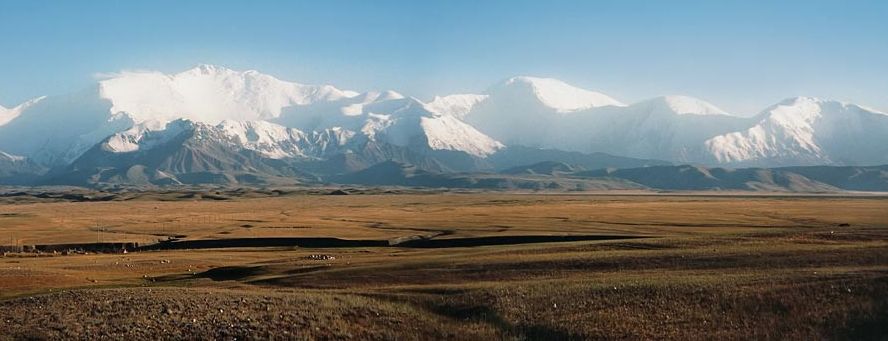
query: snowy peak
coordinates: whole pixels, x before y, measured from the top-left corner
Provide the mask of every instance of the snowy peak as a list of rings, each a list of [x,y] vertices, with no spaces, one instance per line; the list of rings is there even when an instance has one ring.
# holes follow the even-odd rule
[[[122,160],[165,152],[157,146],[206,149],[232,156],[262,159],[322,160],[347,154],[376,153],[367,161],[407,151],[419,155],[452,155],[443,151],[464,152],[469,159],[486,158],[508,145],[590,153],[601,152],[623,156],[688,163],[773,166],[778,165],[839,164],[854,165],[888,163],[888,115],[856,105],[808,97],[789,98],[752,117],[733,116],[704,100],[683,96],[658,97],[628,106],[602,93],[581,89],[552,78],[514,77],[490,87],[485,93],[442,96],[426,102],[392,91],[351,92],[326,85],[306,85],[282,80],[253,70],[239,71],[212,65],[202,65],[174,74],[145,71],[127,71],[114,74],[85,91],[30,101],[11,109],[0,107],[0,149],[52,167],[64,166],[89,151],[105,156],[117,154]]]
[[[250,143],[268,144],[277,142],[291,138],[294,131],[297,132],[299,131],[294,129],[289,129],[283,126],[264,121],[241,121],[225,120],[217,126],[229,135],[236,137],[237,141],[243,144]]]
[[[807,97],[796,97],[787,99],[765,110],[760,116],[765,120],[770,121],[778,125],[789,128],[809,127],[821,114],[822,110],[822,106],[826,101],[817,98]],[[834,101],[833,103],[842,105]]]
[[[799,96],[786,99],[766,109],[759,115],[760,117],[779,116],[788,119],[793,116],[801,118],[810,118],[821,114],[828,115],[840,115],[851,112],[862,112],[886,115],[885,113],[869,108],[853,104],[835,100],[818,98],[814,97]]]
[[[2,106],[0,106],[0,127],[14,120],[20,115],[27,109],[45,98],[45,95],[37,98],[32,99],[13,108],[5,108]]]
[[[421,118],[420,124],[427,140],[428,146],[434,150],[442,150],[461,151],[477,157],[485,157],[494,153],[505,146],[503,144],[484,134],[454,116],[446,115]]]
[[[478,101],[479,98],[463,98],[475,101],[468,112],[460,117],[484,134],[508,145],[518,145],[538,147],[557,148],[562,146],[550,144],[553,139],[562,139],[573,135],[589,137],[587,131],[579,134],[572,131],[573,127],[562,128],[562,124],[571,117],[582,116],[600,116],[598,115],[585,115],[587,111],[600,110],[608,111],[624,107],[623,104],[603,94],[578,88],[555,79],[531,77],[513,77],[488,89],[483,100]],[[456,99],[443,99],[437,103],[453,103]],[[582,142],[586,147],[590,143]],[[436,110],[434,105],[431,110]]]
[[[111,135],[100,146],[102,150],[114,153],[129,153],[143,150],[147,150],[171,141],[184,132],[193,130],[194,124],[190,121],[182,119],[169,122],[162,122],[153,120],[140,123],[125,131]]]
[[[524,76],[511,78],[489,90],[488,93],[492,95],[498,94],[525,97],[529,96],[537,98],[542,104],[559,112],[569,112],[605,106],[626,106],[624,104],[611,97],[601,93],[578,88],[556,79]]]
[[[798,97],[785,100],[767,109],[756,117],[757,122],[747,130],[735,132],[713,137],[705,142],[706,146],[719,163],[731,163],[746,162],[761,159],[801,158],[803,162],[811,162],[825,159],[823,152],[815,140],[815,133],[814,124],[821,114],[821,100],[808,97]]]
[[[659,97],[635,104],[632,106],[647,106],[653,111],[678,114],[679,115],[729,115],[728,113],[712,104],[702,100],[693,97],[692,96],[665,96]]]
[[[803,130],[813,131],[815,123],[825,118],[833,119],[844,118],[851,120],[855,115],[863,113],[868,114],[880,114],[879,112],[873,111],[859,106],[838,101],[809,97],[792,97],[784,100],[768,108],[757,116],[761,123],[781,127],[788,130],[798,131]]]
[[[331,86],[314,86],[288,82],[254,71],[238,71],[211,65],[202,65],[177,74],[169,75],[158,72],[132,71],[122,72],[100,82],[100,95],[112,103],[111,114],[126,113],[137,122],[152,120],[170,120],[182,118],[215,124],[227,119],[242,120],[270,119],[279,116],[282,108],[297,105],[305,105],[320,101],[327,101],[356,96],[354,92],[340,90]]]
[[[463,118],[478,104],[488,98],[488,95],[468,94],[453,94],[455,95],[443,96],[437,96],[427,104],[427,108],[435,112],[446,115],[454,116],[459,118]]]
[[[304,133],[296,129],[290,129],[283,126],[264,121],[238,121],[226,120],[215,127],[226,137],[233,140],[241,147],[258,152],[265,157],[273,159],[293,158],[306,156],[302,151],[306,138]]]
[[[424,150],[440,150],[461,151],[474,156],[484,157],[503,147],[500,143],[481,133],[454,117],[432,113],[422,114],[421,106],[414,107],[412,115],[393,119],[387,115],[371,115],[368,125],[362,132],[366,138],[356,140],[356,132],[336,127],[306,134],[301,131],[265,121],[240,121],[226,120],[215,126],[183,119],[165,123],[149,121],[138,124],[132,128],[109,137],[101,145],[102,150],[113,153],[128,153],[150,150],[173,141],[182,141],[191,138],[225,144],[234,150],[250,150],[270,159],[299,158],[323,158],[328,153],[344,152],[349,143],[372,140],[382,141],[396,145]],[[422,141],[423,145],[416,145],[416,141]]]
[[[481,133],[452,114],[454,111],[445,100],[440,100],[436,103],[427,104],[413,97],[407,97],[392,91],[370,92],[332,102],[326,102],[286,111],[276,122],[286,126],[301,129],[307,132],[337,128],[360,133],[369,140],[388,143],[398,146],[422,150],[442,150],[461,151],[471,155],[482,157],[493,153],[503,145]]]
[[[501,143],[484,134],[455,116],[436,112],[431,106],[413,98],[405,98],[400,100],[388,101],[372,106],[368,106],[369,113],[367,122],[361,130],[369,139],[380,140],[396,145],[408,147],[418,147],[422,149],[460,151],[478,157],[484,157],[493,153],[504,146]],[[417,138],[424,140],[422,146],[416,146]]]
[[[787,99],[765,110],[755,118],[755,124],[748,129],[714,137],[706,141],[706,146],[719,163],[750,163],[767,165],[778,164],[803,165],[816,164],[843,164],[856,165],[888,162],[888,115],[859,106],[842,102],[809,97],[797,97]]]
[[[397,92],[390,90],[386,90],[388,91],[378,92],[374,92],[372,93],[374,98],[372,99],[375,101],[379,101],[392,100],[401,99],[405,98],[405,96]]]
[[[215,126],[183,119],[179,119],[165,123],[154,121],[143,122],[126,131],[112,135],[102,143],[101,148],[105,151],[113,153],[130,153],[140,151],[146,151],[176,140],[184,141],[189,138],[194,138],[229,145],[235,150],[244,149],[253,150],[270,159],[277,159],[303,156],[299,143],[304,142],[304,134],[296,129],[289,129],[285,127],[264,121],[238,121],[226,120]]]

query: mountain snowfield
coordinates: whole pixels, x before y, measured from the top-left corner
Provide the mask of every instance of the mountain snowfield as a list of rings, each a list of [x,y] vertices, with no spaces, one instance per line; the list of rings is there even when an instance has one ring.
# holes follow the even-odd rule
[[[24,111],[41,100],[45,98],[45,95],[25,102],[13,108],[6,108],[0,105],[0,127],[15,119]]]
[[[357,96],[354,92],[340,90],[328,85],[313,86],[287,82],[251,70],[242,72],[209,65],[201,65],[190,70],[171,75],[155,72],[122,72],[99,82],[100,95],[111,102],[113,114],[126,113],[138,122],[148,120],[169,120],[184,118],[199,122],[218,123],[225,119],[238,120],[265,120],[279,117],[282,108]]]
[[[753,124],[747,129],[712,137],[705,142],[707,148],[719,163],[754,163],[760,165],[832,164],[851,165],[888,163],[888,115],[852,104],[806,97],[790,98],[767,109],[753,119]]]
[[[427,104],[428,108],[432,111],[455,117],[462,119],[470,112],[472,111],[477,104],[487,99],[488,95],[468,94],[454,94],[456,95],[440,96],[436,96],[432,101]]]
[[[605,106],[624,106],[626,105],[604,94],[575,87],[556,79],[522,76],[511,78],[489,90],[494,93],[513,91],[519,95],[525,95],[527,91],[532,92],[533,96],[546,106],[554,109],[559,112],[569,112]]]
[[[577,105],[579,100],[557,102],[549,94],[558,91],[565,93],[581,93],[586,90],[564,88],[570,86],[563,83],[541,82],[537,78],[517,77],[492,87],[486,94],[484,100],[474,104],[471,110],[460,116],[474,127],[507,145],[517,145],[585,152],[601,152],[630,157],[666,160],[677,163],[738,166],[845,165],[867,165],[888,163],[888,115],[856,105],[827,100],[803,97],[788,99],[751,118],[732,115],[710,103],[687,96],[663,96],[625,106],[616,100],[592,101],[605,95],[576,96],[586,101],[584,105]]]
[[[254,71],[237,71],[209,64],[174,74],[145,71],[124,71],[97,82],[95,87],[67,95],[40,97],[10,109],[0,107],[0,150],[5,158],[26,158],[44,167],[61,169],[74,164],[88,152],[103,165],[115,155],[153,155],[176,146],[187,146],[187,152],[212,158],[219,153],[194,148],[227,148],[243,156],[227,155],[230,160],[296,160],[300,162],[338,160],[354,165],[356,157],[367,162],[393,156],[430,165],[458,162],[460,170],[483,166],[484,160],[510,147],[528,147],[586,153],[603,153],[649,160],[728,166],[861,165],[888,163],[888,115],[856,105],[806,97],[787,99],[752,117],[738,117],[702,100],[685,96],[665,96],[628,104],[596,91],[578,88],[553,78],[513,77],[490,87],[484,93],[438,96],[427,102],[392,91],[355,92],[328,85],[306,85],[282,80]],[[247,172],[255,161],[241,166]],[[211,169],[213,161],[201,160]]]
[[[112,153],[131,153],[140,151],[144,152],[163,147],[176,140],[182,138],[199,140],[204,139],[214,139],[216,143],[224,144],[235,150],[241,149],[253,151],[269,159],[304,158],[320,158],[327,151],[344,146],[356,137],[356,132],[335,128],[324,131],[316,131],[307,134],[297,129],[289,128],[265,121],[242,121],[226,120],[214,125],[209,123],[197,122],[186,119],[177,119],[169,122],[149,121],[138,124],[127,130],[112,135],[99,144],[101,150]]]
[[[214,124],[224,122],[221,127],[246,147],[261,150],[265,156],[277,158],[306,156],[299,151],[297,141],[306,141],[304,132],[264,121],[280,122],[294,128],[310,131],[340,128],[361,132],[372,140],[381,140],[401,146],[408,146],[417,143],[434,150],[455,150],[481,157],[491,154],[503,146],[453,116],[434,111],[418,100],[405,97],[393,91],[363,93],[340,90],[331,86],[314,86],[282,81],[255,71],[240,72],[208,65],[201,65],[193,69],[173,75],[166,75],[155,72],[125,72],[100,82],[100,96],[110,101],[112,115],[127,115],[136,123],[151,121],[167,121],[183,118],[197,122]]]
[[[696,98],[685,96],[662,96],[654,99],[650,102],[659,104],[658,110],[666,110],[667,112],[682,115],[729,115],[727,112],[707,102]]]

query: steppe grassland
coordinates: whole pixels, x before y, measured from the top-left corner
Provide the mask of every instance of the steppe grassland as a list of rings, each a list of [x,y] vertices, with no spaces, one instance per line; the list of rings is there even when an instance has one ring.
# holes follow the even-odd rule
[[[102,217],[103,237],[109,240],[150,242],[164,237],[155,224],[166,220],[171,232],[186,239],[268,236],[332,236],[346,238],[396,238],[420,234],[448,238],[497,235],[594,234],[645,237],[637,239],[433,249],[397,248],[254,248],[163,251],[61,256],[20,256],[0,258],[1,334],[16,336],[75,337],[79,335],[135,336],[181,329],[186,323],[198,336],[217,337],[278,336],[377,338],[613,338],[862,338],[885,335],[888,302],[888,199],[870,197],[616,196],[481,194],[433,194],[423,195],[316,196],[190,201],[137,200],[122,202],[16,204],[3,206],[3,228],[34,242],[91,242],[97,237],[93,220]],[[110,314],[131,326],[114,332],[101,317]],[[37,319],[25,319],[37,306],[56,309]],[[65,228],[39,228],[64,216]],[[84,309],[65,309],[75,303]],[[317,254],[334,257],[319,260]]]

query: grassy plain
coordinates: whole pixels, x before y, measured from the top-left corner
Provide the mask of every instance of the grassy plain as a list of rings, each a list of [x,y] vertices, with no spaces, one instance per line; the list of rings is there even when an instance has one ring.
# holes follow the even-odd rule
[[[271,237],[325,237],[396,240],[407,238],[455,239],[487,236],[598,235],[625,239],[440,248],[384,247],[313,248],[271,247],[151,251],[122,254],[11,254],[0,258],[0,338],[149,338],[450,339],[588,339],[611,338],[652,339],[884,339],[888,331],[888,198],[876,196],[620,195],[583,195],[472,193],[378,194],[336,196],[299,193],[248,196],[222,195],[212,197],[165,193],[131,196],[96,202],[33,199],[8,201],[0,206],[0,246],[13,243],[26,245],[106,241],[152,243],[172,237],[182,240]]]

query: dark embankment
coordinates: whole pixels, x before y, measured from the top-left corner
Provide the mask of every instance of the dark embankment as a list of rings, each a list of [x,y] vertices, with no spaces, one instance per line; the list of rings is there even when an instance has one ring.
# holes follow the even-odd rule
[[[520,244],[541,243],[566,242],[589,241],[610,240],[644,238],[639,236],[610,235],[585,235],[553,236],[525,235],[523,236],[494,236],[463,238],[429,239],[421,239],[411,240],[395,245],[397,247],[420,248],[440,248],[467,247]]]
[[[242,238],[222,239],[190,240],[163,242],[142,247],[138,251],[159,250],[199,249],[232,248],[271,247],[293,247],[316,248],[338,248],[361,247],[380,247],[389,246],[388,240],[354,240],[326,237],[284,237],[280,238]]]
[[[645,238],[638,236],[608,235],[535,236],[498,236],[434,239],[413,239],[398,243],[387,240],[355,240],[323,237],[279,238],[244,238],[172,241],[143,246],[135,250],[139,251],[160,250],[201,249],[230,248],[288,247],[317,248],[389,247],[420,248],[445,248],[540,243],[565,242],[609,240]]]
[[[98,242],[96,243],[80,243],[58,244],[19,245],[0,245],[0,252],[41,252],[45,253],[60,252],[91,252],[114,253],[122,252],[125,250],[133,250],[139,248],[139,243],[129,242]]]

